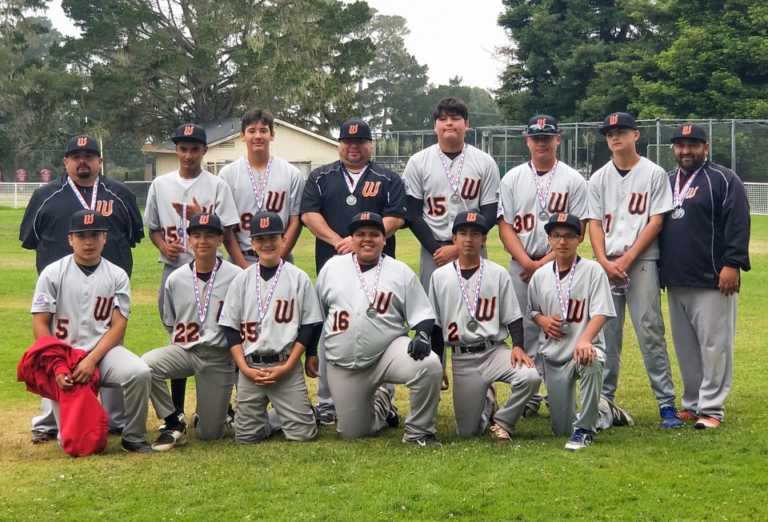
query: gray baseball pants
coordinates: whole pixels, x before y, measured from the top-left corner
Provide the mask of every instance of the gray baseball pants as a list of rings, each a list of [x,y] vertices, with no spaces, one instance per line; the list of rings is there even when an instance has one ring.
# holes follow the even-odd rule
[[[536,368],[520,367],[513,367],[511,363],[511,352],[506,344],[500,343],[479,353],[461,353],[455,347],[452,356],[453,386],[453,401],[458,435],[465,437],[479,435],[485,431],[488,421],[483,422],[482,416],[484,407],[487,402],[487,390],[496,382],[504,382],[510,384],[511,390],[508,400],[504,406],[497,410],[492,420],[508,431],[512,431],[517,421],[522,415],[525,405],[540,385],[541,379]]]
[[[235,417],[235,440],[240,443],[250,443],[259,442],[268,438],[280,428],[286,439],[294,441],[308,441],[314,439],[318,433],[315,416],[310,402],[301,364],[296,364],[291,371],[274,384],[268,385],[257,384],[240,372],[237,379],[237,409]],[[279,427],[273,420],[271,423],[267,407],[271,403],[279,419]],[[269,367],[284,363],[261,364],[254,367]]]
[[[194,376],[196,380],[197,413],[199,420],[196,430],[200,439],[205,440],[217,439],[223,435],[228,406],[236,376],[235,367],[230,354],[227,348],[199,345],[186,349],[176,345],[170,345],[146,352],[142,358],[151,369],[152,379],[150,397],[158,417],[163,419],[176,411],[167,384],[167,380]]]
[[[737,307],[737,295],[725,296],[719,290],[683,287],[673,287],[668,289],[668,300],[673,338],[683,383],[682,407],[698,414],[712,417],[722,420],[724,416],[724,404],[732,385],[733,371],[733,348]]]
[[[548,392],[548,398],[552,430],[556,436],[569,436],[577,427],[596,433],[600,416],[599,406],[603,374],[603,362],[597,359],[589,366],[578,364],[575,360],[571,359],[562,364],[554,364],[543,361],[544,377]],[[581,410],[576,414],[575,387],[577,378],[579,382]]]
[[[661,310],[659,279],[656,261],[650,260],[637,260],[629,269],[630,285],[625,295],[612,295],[617,316],[608,320],[604,328],[606,348],[606,356],[602,392],[609,400],[614,401],[618,385],[625,313],[625,306],[629,307],[630,315],[651,387],[660,407],[675,406],[675,395],[666,343],[664,335],[664,325]]]
[[[442,375],[442,366],[436,354],[432,352],[424,359],[416,361],[406,353],[410,338],[403,336],[394,340],[374,364],[364,369],[347,369],[328,364],[328,382],[336,405],[337,417],[337,432],[345,439],[358,438],[374,434],[386,426],[386,419],[392,395],[380,385],[385,383],[406,385],[410,392],[410,412],[405,421],[405,438],[411,440],[435,433]]]

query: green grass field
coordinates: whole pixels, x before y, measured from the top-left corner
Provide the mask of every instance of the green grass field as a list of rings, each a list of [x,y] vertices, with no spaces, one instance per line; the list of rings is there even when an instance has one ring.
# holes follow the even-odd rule
[[[703,433],[691,428],[666,432],[657,427],[658,415],[630,326],[624,346],[623,368],[618,401],[632,413],[638,425],[601,432],[592,448],[576,454],[563,451],[564,439],[551,436],[547,416],[520,421],[512,444],[498,445],[485,438],[461,440],[455,436],[450,391],[442,395],[438,433],[445,446],[439,450],[419,450],[400,443],[401,430],[391,430],[377,437],[354,442],[338,441],[332,429],[324,428],[316,443],[288,443],[278,438],[253,446],[237,446],[230,440],[204,444],[193,438],[187,447],[157,455],[128,455],[119,450],[119,437],[111,437],[106,454],[83,459],[70,459],[53,443],[33,447],[29,441],[29,423],[40,401],[15,380],[16,363],[32,339],[28,310],[35,281],[34,253],[22,250],[17,239],[21,211],[0,209],[0,323],[5,325],[0,332],[0,520],[84,520],[103,515],[123,520],[258,520],[439,520],[640,519],[757,520],[767,518],[768,417],[765,410],[766,340],[768,336],[768,218],[753,218],[752,272],[744,274],[735,353],[735,379],[722,429]],[[145,240],[135,251],[132,312],[125,344],[139,354],[168,342],[157,316],[155,298],[160,271],[151,242]],[[305,230],[296,249],[296,263],[313,275],[312,236]],[[406,231],[399,233],[398,256],[416,269],[418,254],[415,239]],[[490,241],[490,259],[507,263],[494,231]],[[194,388],[188,387],[187,411],[194,411]],[[407,410],[406,393],[398,389],[398,405]],[[150,438],[158,424],[150,407]],[[676,362],[673,370],[679,393],[679,377]]]

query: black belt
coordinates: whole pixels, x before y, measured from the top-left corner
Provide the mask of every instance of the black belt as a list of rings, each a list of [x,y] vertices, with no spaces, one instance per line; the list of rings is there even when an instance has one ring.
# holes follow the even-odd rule
[[[271,364],[286,361],[289,357],[288,350],[275,354],[261,355],[253,353],[245,357],[246,361],[250,364]]]
[[[472,345],[458,345],[454,347],[460,352],[458,353],[479,353],[484,351],[491,346],[492,343],[488,341]]]

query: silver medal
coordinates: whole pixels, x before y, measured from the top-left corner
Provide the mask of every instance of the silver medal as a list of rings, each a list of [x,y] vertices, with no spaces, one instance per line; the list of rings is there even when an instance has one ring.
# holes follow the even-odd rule
[[[569,323],[567,322],[563,322],[560,327],[560,329],[563,334],[567,334],[567,333],[569,329]]]
[[[455,193],[451,195],[450,199],[452,203],[460,203],[462,199],[458,194]]]
[[[685,214],[685,210],[681,207],[676,207],[671,214],[672,219],[676,219],[674,220],[681,219]]]
[[[369,318],[373,318],[376,316],[376,312],[375,308],[371,307],[370,307],[366,309],[366,314]]]
[[[471,332],[475,332],[478,328],[478,322],[473,319],[468,322],[466,326],[467,326],[467,329]]]
[[[351,194],[347,196],[345,201],[348,206],[355,206],[357,203],[357,199],[355,195]]]
[[[547,212],[543,210],[538,214],[540,220],[544,221],[548,220],[549,216]]]

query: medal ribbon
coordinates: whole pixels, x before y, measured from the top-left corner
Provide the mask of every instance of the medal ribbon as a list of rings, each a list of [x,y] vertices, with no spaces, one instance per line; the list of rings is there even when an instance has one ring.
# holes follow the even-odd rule
[[[684,201],[687,193],[694,180],[703,167],[699,167],[694,173],[690,175],[688,180],[682,188],[680,187],[681,175],[681,170],[683,169],[678,168],[675,180],[673,198],[673,203],[675,208],[682,207]]]
[[[465,159],[465,147],[463,146],[460,154],[453,161],[438,148],[438,155],[444,170],[446,176],[453,191],[453,193],[460,196],[459,191],[459,185]],[[454,161],[458,161],[457,173],[455,177],[452,173],[452,166]]]
[[[83,208],[87,210],[95,210],[97,199],[98,186],[99,182],[99,177],[97,176],[96,180],[93,186],[93,189],[91,197],[91,203],[89,207],[80,191],[70,177],[67,177],[67,181],[71,189],[74,193]]]
[[[247,172],[249,177],[254,195],[256,199],[256,206],[257,210],[262,210],[263,206],[266,189],[270,176],[272,165],[272,158],[270,158],[267,164],[266,170],[263,177],[259,176],[259,181],[262,181],[257,185],[256,176],[258,176],[258,172],[250,166],[246,159]]]
[[[362,271],[358,262],[356,254],[353,254],[352,260],[356,270],[357,275],[363,291],[364,292],[369,303],[369,308],[373,308],[376,295],[378,288],[384,256],[380,256],[376,271],[375,282],[372,294],[369,290],[366,284]]]
[[[545,211],[548,212],[547,204],[549,196],[552,180],[558,164],[558,160],[556,160],[552,169],[542,176],[538,175],[533,166],[532,162],[528,162],[535,181],[537,198],[541,211]],[[546,177],[549,174],[546,184],[539,182],[539,178]]]
[[[273,278],[273,280],[268,287],[266,299],[263,303],[262,301],[261,294],[261,269],[260,264],[257,268],[258,281],[256,287],[256,293],[257,315],[259,326],[262,322],[267,313],[279,280],[279,278],[284,267],[284,261],[281,259],[279,263],[278,268]]]
[[[465,305],[470,316],[470,320],[474,320],[479,300],[481,287],[484,275],[485,264],[481,258],[480,262],[479,275],[474,292],[474,301],[473,299],[474,306],[471,305],[469,298],[467,285],[464,284],[459,265],[458,260],[453,263]]]
[[[563,295],[560,277],[560,268],[557,263],[556,258],[554,262],[555,270],[555,282],[559,305],[561,312],[561,318],[563,322],[567,322],[568,304],[570,300],[573,279],[575,274],[576,266],[576,259],[570,269],[567,278],[567,283],[565,297]]]
[[[211,273],[211,277],[206,284],[206,291],[204,297],[204,301],[201,303],[199,286],[197,272],[197,266],[195,261],[192,268],[193,276],[193,283],[196,307],[201,329],[205,321],[210,303],[210,299],[213,292],[215,277],[222,261],[218,258]]]
[[[344,179],[347,186],[350,194],[353,194],[356,186],[356,183],[352,176],[342,162],[341,166],[342,170]],[[367,164],[357,175],[358,176],[358,182],[360,178],[361,179],[367,168]]]

